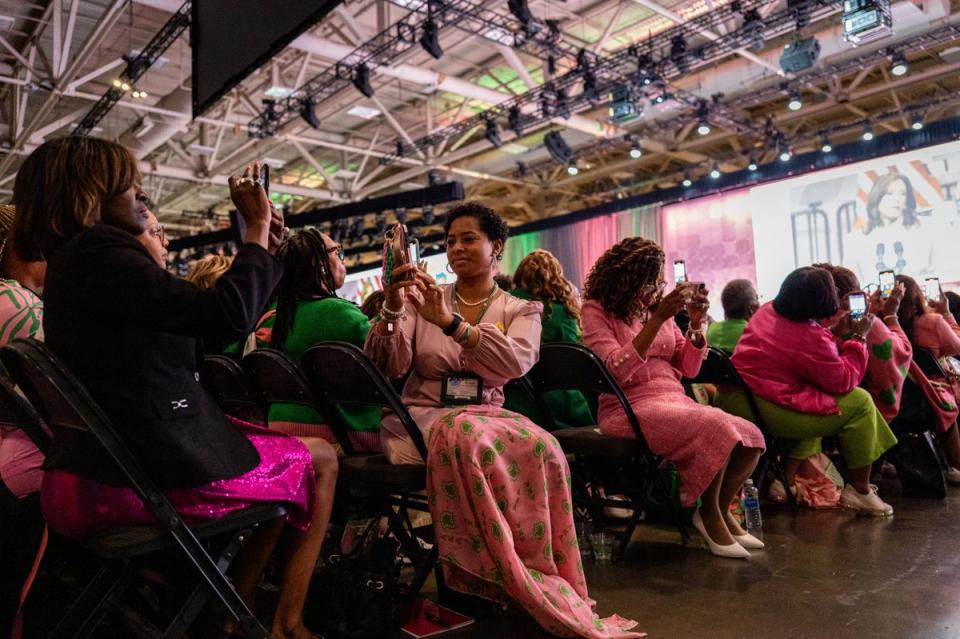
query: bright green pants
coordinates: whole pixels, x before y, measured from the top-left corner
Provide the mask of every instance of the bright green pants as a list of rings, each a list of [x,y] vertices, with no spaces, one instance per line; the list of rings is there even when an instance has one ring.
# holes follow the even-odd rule
[[[821,451],[821,437],[838,436],[847,467],[854,469],[870,465],[898,441],[876,407],[870,394],[862,388],[857,388],[850,392],[836,397],[840,410],[838,415],[820,415],[803,413],[784,408],[760,398],[756,398],[758,407],[769,433],[783,439],[781,452],[790,458],[804,459]],[[752,415],[744,394],[740,392],[722,392],[717,395],[716,406],[727,412],[752,420]]]

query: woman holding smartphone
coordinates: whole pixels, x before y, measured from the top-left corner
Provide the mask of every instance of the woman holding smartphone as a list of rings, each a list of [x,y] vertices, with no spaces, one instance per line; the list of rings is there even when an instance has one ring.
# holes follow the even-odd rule
[[[365,350],[380,370],[397,379],[410,372],[401,397],[427,442],[428,459],[423,461],[395,414],[384,417],[381,430],[384,451],[392,463],[428,463],[427,490],[442,567],[450,588],[500,601],[510,598],[521,604],[542,627],[557,635],[595,638],[643,636],[629,631],[636,623],[615,616],[600,620],[593,611],[578,555],[566,457],[554,437],[519,414],[502,409],[504,383],[525,374],[539,358],[542,304],[519,299],[501,291],[494,281],[509,229],[503,219],[488,207],[468,202],[448,211],[445,227],[447,259],[457,278],[456,284],[442,286],[411,262],[390,270],[380,320],[368,335]]]
[[[904,300],[898,312],[899,321],[914,347],[927,349],[937,358],[960,356],[960,327],[951,313],[948,298],[941,293],[938,301],[928,300],[919,284],[911,277],[899,275],[895,279],[905,287]],[[957,423],[947,424],[941,437],[949,465],[946,477],[951,484],[960,484],[960,436]],[[957,408],[957,401],[960,396],[960,381],[955,377],[950,380],[930,380],[947,382],[951,384],[954,395],[953,410]]]
[[[693,524],[707,541],[712,555],[733,558],[749,558],[749,549],[762,549],[763,543],[743,530],[729,511],[730,502],[753,471],[765,446],[762,434],[751,422],[689,399],[681,383],[681,376],[694,377],[699,371],[707,345],[704,335],[708,305],[707,292],[700,283],[684,283],[664,296],[664,253],[658,243],[636,236],[620,241],[599,258],[586,280],[582,315],[585,345],[597,353],[626,394],[652,452],[674,463],[682,480],[681,500],[684,506],[693,506],[700,497],[702,506],[694,513]],[[598,422],[603,433],[618,437],[635,436],[617,400],[608,394],[600,396]],[[685,306],[689,316],[689,328],[684,335],[672,318]]]
[[[868,313],[858,320],[851,319],[849,312],[839,314],[841,305],[831,273],[821,268],[803,267],[787,275],[774,302],[763,305],[752,318],[736,347],[732,361],[747,385],[756,397],[759,409],[770,432],[790,443],[783,452],[786,478],[790,487],[803,460],[820,451],[820,437],[837,436],[849,471],[849,480],[840,497],[840,505],[874,516],[890,516],[894,509],[881,500],[870,480],[871,465],[896,443],[896,439],[868,392],[858,386],[866,373],[868,357],[865,337],[874,318]],[[751,412],[742,392],[718,393],[717,406],[735,414],[750,416]],[[826,322],[833,325],[832,331],[825,327]]]

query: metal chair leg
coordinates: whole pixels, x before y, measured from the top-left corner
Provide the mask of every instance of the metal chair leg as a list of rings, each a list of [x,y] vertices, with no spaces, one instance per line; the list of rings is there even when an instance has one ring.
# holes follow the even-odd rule
[[[122,571],[118,570],[115,565],[104,564],[97,572],[57,624],[49,635],[49,639],[63,639],[73,636],[74,628],[78,630],[95,611],[113,585],[122,576]]]

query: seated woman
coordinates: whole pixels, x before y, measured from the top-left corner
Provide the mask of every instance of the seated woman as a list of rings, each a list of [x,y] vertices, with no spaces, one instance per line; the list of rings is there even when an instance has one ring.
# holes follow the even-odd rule
[[[464,203],[449,210],[445,224],[447,257],[458,282],[442,287],[411,263],[389,272],[380,322],[368,335],[365,350],[379,369],[397,379],[413,369],[401,395],[426,440],[430,458],[423,461],[396,416],[386,415],[381,426],[384,449],[392,463],[428,463],[428,494],[441,563],[450,588],[498,600],[510,597],[520,603],[545,629],[560,636],[599,637],[640,637],[626,630],[636,624],[616,617],[600,620],[592,611],[577,547],[566,458],[553,437],[522,416],[503,410],[503,384],[526,373],[538,359],[541,305],[515,298],[499,290],[493,279],[507,238],[508,226],[493,210],[475,203]],[[472,397],[443,396],[443,387],[473,387]]]
[[[21,592],[39,547],[44,527],[39,506],[39,493],[43,476],[43,456],[24,431],[12,424],[0,424],[0,514],[0,620],[0,637],[10,637],[17,616]],[[42,338],[43,303],[37,293],[43,289],[46,265],[44,260],[23,260],[8,239],[15,215],[15,206],[0,205],[0,327],[0,347],[17,338]]]
[[[328,341],[341,341],[363,346],[370,328],[370,322],[355,303],[337,297],[336,290],[342,286],[346,275],[342,246],[317,229],[306,229],[287,239],[277,251],[277,257],[285,269],[278,288],[275,313],[259,324],[260,329],[270,328],[270,346],[283,351],[298,363],[305,351],[315,344]],[[325,418],[312,407],[287,404],[272,405],[267,419],[271,428],[296,436],[321,437],[333,444],[337,442]],[[353,406],[336,409],[350,429],[349,438],[357,451],[380,451],[379,428],[381,413],[378,407]]]
[[[960,327],[950,311],[948,299],[941,292],[941,302],[928,301],[922,289],[913,278],[897,274],[896,279],[905,289],[904,299],[900,306],[898,314],[900,323],[914,347],[928,349],[936,358],[960,356]],[[953,484],[960,484],[960,439],[957,422],[943,424],[945,429],[941,436],[948,463],[947,479]],[[953,407],[955,408],[960,400],[960,379],[934,381],[951,383],[954,396]]]
[[[584,343],[600,357],[624,391],[638,418],[651,451],[675,464],[682,482],[681,499],[683,506],[692,506],[700,496],[702,503],[692,521],[715,556],[749,558],[748,549],[762,549],[762,542],[745,532],[729,511],[729,505],[755,467],[764,448],[764,437],[752,423],[698,403],[686,396],[680,379],[697,375],[707,347],[703,332],[708,303],[706,290],[696,283],[685,284],[663,297],[664,253],[657,243],[636,236],[620,241],[601,256],[591,270],[585,283],[583,311]],[[599,407],[599,423],[602,433],[618,437],[635,437],[617,399],[603,394]],[[691,326],[684,337],[672,318],[685,305]]]
[[[513,276],[514,289],[509,293],[521,299],[537,301],[543,305],[541,320],[541,343],[558,342],[581,343],[580,304],[569,281],[565,278],[559,261],[549,251],[537,249],[522,259]],[[585,398],[579,391],[555,391],[546,394],[544,398],[551,415],[558,427],[572,427],[592,425],[596,423]],[[536,423],[544,423],[533,401],[520,390],[507,388],[504,408],[523,414]]]
[[[280,266],[271,253],[278,243],[283,223],[254,177],[259,174],[259,163],[247,168],[242,178],[230,178],[231,199],[248,224],[246,238],[231,269],[207,292],[164,271],[137,238],[146,228],[145,203],[138,197],[140,180],[137,162],[127,149],[117,144],[92,138],[72,137],[45,142],[28,156],[17,173],[13,196],[19,213],[11,237],[17,252],[30,259],[47,258],[44,325],[47,344],[79,379],[110,418],[122,438],[188,523],[214,519],[258,502],[283,501],[287,506],[286,557],[272,633],[274,637],[313,637],[302,622],[303,602],[325,531],[336,479],[336,459],[325,445],[308,448],[295,438],[228,420],[198,382],[197,337],[224,343],[248,331],[280,277]],[[42,511],[50,527],[67,537],[84,538],[115,527],[157,524],[154,518],[93,439],[85,433],[66,430],[56,434],[41,488]],[[232,573],[238,592],[250,603],[257,580],[277,541],[278,524],[260,528],[233,567]]]
[[[731,280],[726,284],[721,294],[721,302],[724,312],[724,320],[710,324],[707,330],[707,340],[709,344],[728,353],[732,353],[749,320],[759,307],[757,292],[751,282],[745,279]]]
[[[878,409],[889,424],[899,412],[903,386],[912,358],[912,345],[900,325],[897,314],[906,289],[899,283],[885,300],[877,289],[870,297],[870,312],[873,317],[865,337],[868,356],[867,367],[863,385],[871,394]],[[839,299],[845,302],[848,294],[861,291],[860,282],[852,271],[843,267],[824,263],[813,265],[829,272],[833,279]],[[837,316],[842,317],[843,310]]]
[[[876,486],[869,483],[871,464],[896,443],[895,437],[867,391],[858,387],[867,369],[866,335],[874,318],[868,314],[860,321],[852,321],[848,312],[836,320],[840,305],[833,279],[829,272],[819,268],[803,267],[788,275],[774,301],[762,306],[749,322],[731,360],[753,394],[769,431],[775,436],[791,440],[784,464],[786,478],[792,489],[796,474],[803,460],[820,451],[820,437],[838,436],[850,478],[840,497],[840,505],[874,516],[890,516],[894,509],[879,498]],[[720,393],[716,404],[727,411],[746,416],[751,414],[742,393]],[[819,322],[834,323],[833,334]]]

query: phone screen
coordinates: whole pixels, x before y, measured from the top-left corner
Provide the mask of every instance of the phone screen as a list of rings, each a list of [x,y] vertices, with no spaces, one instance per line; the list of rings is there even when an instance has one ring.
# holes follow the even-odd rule
[[[940,302],[940,283],[939,278],[935,277],[925,279],[926,288],[925,293],[928,301],[933,302]]]
[[[862,293],[853,293],[848,296],[848,301],[851,317],[855,319],[860,319],[865,315],[867,306],[866,303],[866,296]]]
[[[685,260],[676,260],[673,265],[674,271],[675,284],[679,285],[687,281],[687,277],[685,264]]]
[[[262,164],[260,168],[260,173],[259,180],[260,184],[264,187],[265,192],[269,195],[270,189],[270,167],[266,164]]]
[[[879,271],[879,277],[881,296],[885,299],[891,295],[895,286],[895,276],[894,271],[890,270]]]
[[[420,245],[418,239],[413,239],[408,242],[408,252],[410,259],[413,264],[419,264],[420,260]]]

